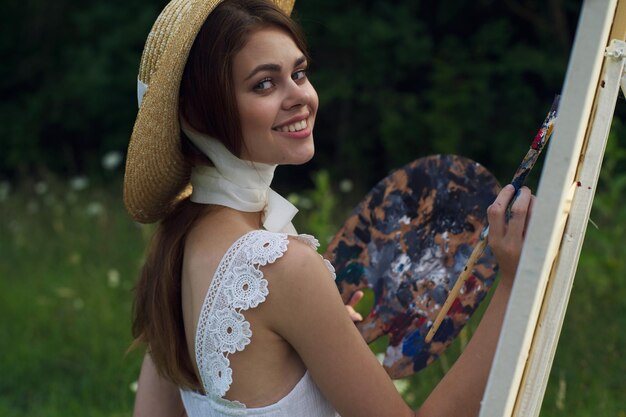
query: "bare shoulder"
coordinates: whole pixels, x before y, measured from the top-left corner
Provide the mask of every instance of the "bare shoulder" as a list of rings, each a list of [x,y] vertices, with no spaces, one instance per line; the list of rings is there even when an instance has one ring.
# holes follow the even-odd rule
[[[279,303],[288,305],[290,300],[300,303],[299,297],[309,298],[319,296],[334,299],[334,301],[343,305],[332,275],[320,254],[307,242],[290,235],[287,249],[276,262],[262,267],[265,275],[270,282],[271,290],[280,298]],[[290,295],[287,299],[284,292]]]
[[[351,320],[330,272],[321,256],[308,243],[289,237],[288,250],[274,264],[263,267],[270,289],[263,316],[267,326],[291,345],[301,358],[313,379],[324,395],[341,415],[347,417],[355,416],[366,417],[408,416],[413,414],[398,394],[389,378],[368,347]]]
[[[289,276],[295,272],[306,273],[308,274],[316,270],[318,267],[325,268],[323,259],[310,243],[308,243],[299,238],[292,236],[288,236],[288,248],[284,253],[279,262],[269,265],[265,268],[274,275],[283,276]],[[330,274],[324,274],[327,276]]]

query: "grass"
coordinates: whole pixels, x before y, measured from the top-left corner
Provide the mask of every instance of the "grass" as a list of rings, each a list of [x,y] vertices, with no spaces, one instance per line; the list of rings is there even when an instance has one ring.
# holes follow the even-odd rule
[[[140,354],[124,355],[131,340],[129,326],[131,291],[145,243],[145,232],[125,216],[116,194],[110,190],[94,190],[72,191],[60,184],[49,184],[46,192],[40,182],[37,186],[26,185],[1,203],[0,248],[2,252],[0,306],[3,322],[0,333],[0,415],[7,416],[113,416],[129,414],[133,398],[130,386],[137,376]]]
[[[0,415],[8,417],[39,416],[127,416],[131,414],[134,394],[131,388],[137,378],[142,352],[125,353],[130,343],[130,316],[133,284],[152,228],[138,225],[129,219],[122,206],[119,184],[89,188],[78,187],[50,178],[46,183],[22,183],[18,189],[9,190],[6,183],[0,184],[0,313],[2,319],[0,335]],[[626,187],[626,175],[618,173],[617,168],[626,157],[618,152],[614,163],[607,162],[592,216],[601,229],[589,228],[542,411],[542,416],[603,416],[626,417],[626,363],[619,353],[626,344],[626,260],[622,246],[626,221],[626,208],[619,204]],[[301,211],[299,229],[318,234],[322,243],[336,226],[336,219],[345,217],[346,209],[328,203],[347,199],[335,193],[333,201],[327,197],[334,194],[327,175],[321,174],[315,178],[316,189],[296,197],[309,208]],[[428,368],[398,386],[408,402],[416,407],[434,386],[467,341],[476,325],[476,316],[447,354]]]

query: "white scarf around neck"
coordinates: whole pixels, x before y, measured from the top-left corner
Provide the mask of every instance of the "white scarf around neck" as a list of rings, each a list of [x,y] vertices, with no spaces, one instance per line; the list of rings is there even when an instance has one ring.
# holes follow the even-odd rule
[[[196,131],[187,122],[181,118],[182,130],[198,149],[213,162],[214,167],[205,165],[193,167],[191,174],[192,193],[190,199],[195,203],[221,205],[245,212],[258,212],[263,211],[263,227],[269,231],[295,234],[296,231],[291,222],[298,210],[295,206],[279,194],[270,188],[271,182],[277,165],[273,165],[243,160],[235,156],[220,142],[214,138]]]

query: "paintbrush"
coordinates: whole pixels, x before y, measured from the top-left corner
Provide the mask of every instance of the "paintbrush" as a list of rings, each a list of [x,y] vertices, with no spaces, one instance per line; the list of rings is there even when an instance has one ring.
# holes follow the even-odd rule
[[[510,210],[511,206],[519,194],[519,190],[523,185],[529,173],[534,166],[542,150],[552,135],[557,115],[560,96],[556,95],[553,101],[551,108],[525,156],[514,175],[511,183],[515,189],[515,196],[509,204],[507,208],[507,221],[510,215]],[[490,226],[486,225],[483,229],[479,237],[479,241],[474,248],[455,284],[449,293],[443,305],[425,338],[426,344],[431,341],[459,293],[465,282],[471,274],[474,266],[483,253],[487,245],[487,240]]]

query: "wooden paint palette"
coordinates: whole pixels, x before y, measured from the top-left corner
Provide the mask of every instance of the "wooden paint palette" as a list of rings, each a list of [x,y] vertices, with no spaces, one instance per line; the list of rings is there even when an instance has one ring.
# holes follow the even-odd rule
[[[468,258],[486,222],[486,209],[494,200],[500,188],[494,176],[478,163],[463,157],[452,155],[438,155],[419,159],[394,172],[378,183],[355,209],[330,244],[325,256],[336,267],[336,283],[346,304],[356,290],[371,288],[374,294],[374,304],[370,313],[357,326],[368,344],[383,335],[389,335],[389,343],[383,365],[392,378],[406,377],[430,364],[450,345],[483,299],[494,280],[497,268],[493,254],[488,248],[478,262],[431,343],[425,343],[424,338]]]

